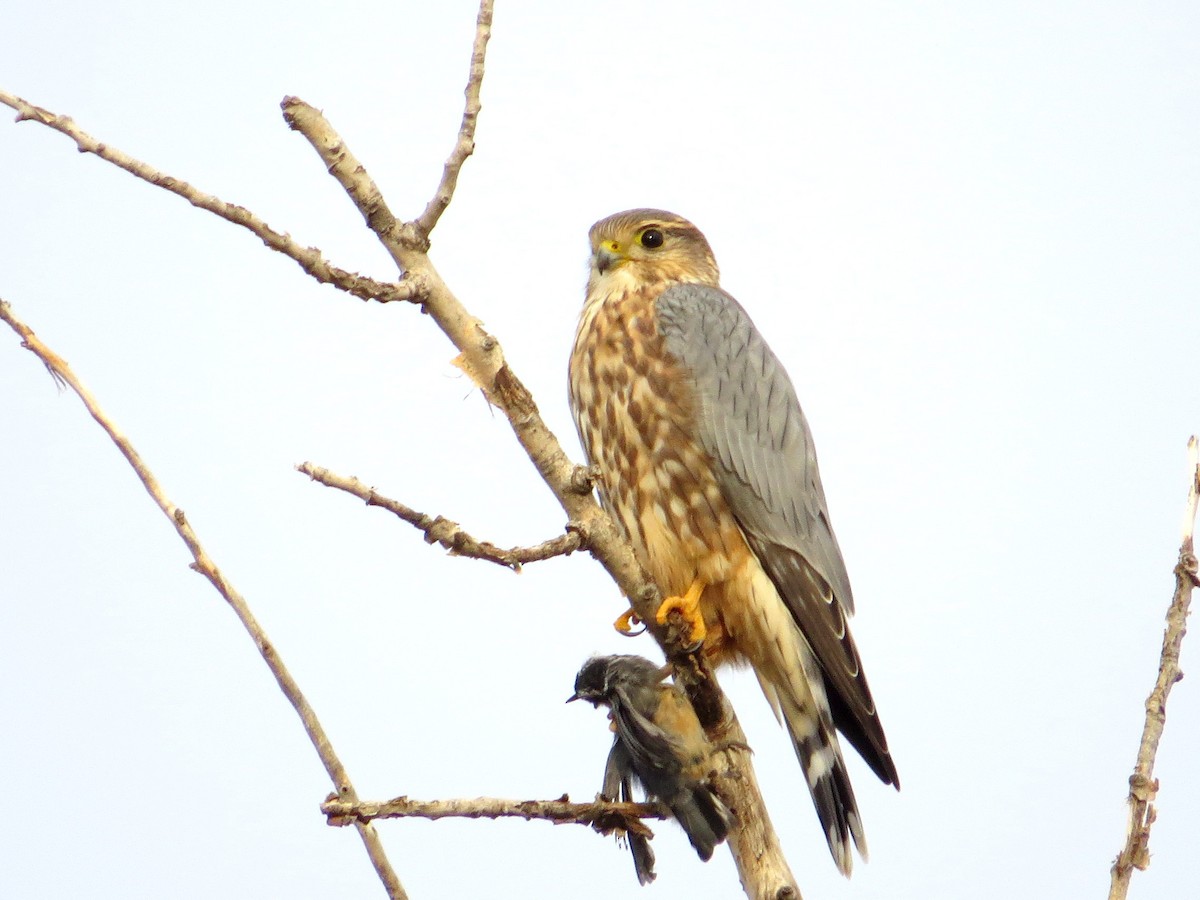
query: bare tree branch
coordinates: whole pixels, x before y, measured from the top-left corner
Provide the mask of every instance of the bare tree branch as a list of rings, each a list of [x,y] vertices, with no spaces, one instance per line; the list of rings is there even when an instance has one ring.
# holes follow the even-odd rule
[[[147,182],[176,194],[195,206],[204,209],[245,228],[259,237],[266,246],[291,258],[307,273],[319,282],[329,284],[364,300],[420,302],[423,287],[417,279],[406,279],[400,283],[383,283],[330,265],[317,248],[301,246],[289,236],[275,231],[247,209],[224,201],[160,171],[94,138],[76,126],[71,118],[55,114],[0,89],[0,102],[17,111],[16,122],[35,121],[65,135],[75,142],[80,152],[91,153]]]
[[[486,48],[490,36],[493,11],[493,0],[482,0],[478,14],[468,82],[465,89],[466,102],[462,121],[454,148],[444,167],[443,175],[434,196],[415,223],[427,241],[433,229],[450,203],[456,186],[459,173],[466,160],[474,151],[474,134],[479,113],[481,109],[480,92],[484,71]]]
[[[1110,900],[1125,900],[1134,868],[1144,870],[1150,864],[1149,841],[1150,829],[1156,818],[1155,800],[1159,784],[1152,774],[1158,748],[1165,727],[1167,699],[1174,684],[1183,678],[1179,663],[1182,641],[1186,633],[1186,622],[1193,590],[1200,582],[1197,577],[1198,563],[1194,551],[1193,533],[1200,494],[1200,446],[1195,435],[1188,442],[1188,463],[1190,483],[1183,521],[1182,538],[1178,561],[1174,569],[1176,588],[1168,611],[1158,673],[1155,684],[1146,702],[1146,719],[1133,773],[1129,780],[1129,817],[1126,842],[1111,868]]]
[[[445,818],[514,818],[546,820],[556,824],[587,824],[605,835],[619,828],[652,837],[652,831],[641,822],[645,818],[664,819],[670,815],[658,805],[651,803],[620,803],[596,799],[590,803],[573,803],[564,795],[555,801],[521,801],[493,798],[460,799],[443,801],[417,801],[404,796],[382,802],[348,802],[334,798],[328,799],[320,807],[331,825],[340,826],[379,819],[419,817],[434,820]]]
[[[22,346],[34,353],[56,376],[76,393],[92,416],[114,442],[156,504],[168,519],[193,556],[191,568],[205,577],[228,603],[252,639],[283,692],[297,713],[337,791],[337,796],[350,803],[357,802],[357,794],[315,713],[241,595],[221,572],[205,550],[185,517],[184,511],[169,500],[160,484],[128,439],[100,407],[95,398],[77,378],[66,361],[43,343],[32,330],[14,315],[9,304],[0,298],[0,318],[22,338]],[[396,900],[406,900],[407,896],[386,856],[376,831],[368,821],[355,823],[373,865],[390,897]]]
[[[458,523],[440,516],[433,517],[412,509],[401,503],[383,496],[354,477],[342,476],[306,461],[295,468],[321,484],[344,491],[360,498],[368,505],[386,509],[423,532],[426,542],[439,544],[454,555],[489,561],[519,572],[523,564],[570,554],[581,547],[580,534],[569,526],[565,534],[532,547],[516,547],[505,550],[487,541],[480,541],[464,531]]]
[[[488,400],[505,414],[516,437],[580,535],[584,546],[607,570],[664,649],[713,743],[726,748],[717,788],[726,804],[739,815],[729,842],[747,896],[759,900],[785,900],[801,896],[759,793],[745,736],[709,665],[701,656],[691,655],[673,636],[673,630],[656,625],[654,615],[662,596],[643,572],[627,541],[587,490],[580,489],[586,481],[542,419],[531,394],[506,363],[501,346],[465,308],[440,277],[427,255],[428,242],[417,223],[399,223],[365,168],[319,111],[293,96],[281,104],[287,124],[307,138],[402,271],[426,284],[424,308],[460,352],[455,361],[481,389]]]
[[[233,206],[107,147],[76,128],[73,123],[1,91],[0,100],[18,111],[18,120],[37,121],[69,136],[83,152],[89,152],[257,234],[267,246],[294,259],[315,278],[366,299],[419,301],[461,353],[456,361],[508,419],[516,437],[563,508],[583,547],[601,562],[664,649],[712,741],[727,748],[716,786],[726,804],[737,813],[739,822],[729,841],[746,894],[755,900],[783,900],[800,896],[771,824],[754,775],[744,733],[705,659],[688,653],[670,626],[658,626],[653,617],[662,596],[642,571],[631,548],[613,522],[592,498],[587,470],[572,464],[542,419],[531,394],[507,365],[500,345],[462,305],[439,276],[427,255],[428,235],[448,203],[462,165],[471,150],[492,0],[481,1],[463,124],[435,196],[419,219],[404,223],[395,219],[369,175],[320,113],[296,98],[285,98],[282,105],[287,123],[306,137],[356,205],[404,275],[400,284],[386,285],[331,267],[314,248],[302,249],[241,207]]]

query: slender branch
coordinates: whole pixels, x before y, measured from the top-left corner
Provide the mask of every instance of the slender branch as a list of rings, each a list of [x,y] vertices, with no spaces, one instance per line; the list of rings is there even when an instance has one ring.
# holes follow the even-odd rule
[[[428,240],[420,236],[414,226],[401,224],[388,206],[379,188],[339,135],[328,124],[321,112],[297,97],[287,95],[281,102],[284,119],[290,128],[303,134],[317,151],[329,171],[347,192],[369,227],[387,247],[394,243],[404,242],[413,249],[428,250]],[[400,264],[401,271],[407,273],[408,269]]]
[[[519,572],[523,564],[545,560],[556,556],[569,555],[581,546],[580,534],[569,526],[566,534],[531,547],[516,547],[505,550],[487,541],[480,541],[464,531],[458,523],[439,516],[433,517],[412,509],[401,503],[383,496],[354,477],[342,476],[306,461],[295,468],[321,484],[344,491],[360,498],[368,505],[386,509],[423,532],[425,541],[430,544],[437,543],[454,555],[489,561]]]
[[[316,247],[302,247],[289,236],[271,229],[265,222],[243,207],[228,203],[189,184],[164,173],[96,139],[76,126],[71,118],[55,114],[0,89],[0,102],[17,111],[16,122],[35,121],[65,135],[74,141],[80,152],[92,154],[151,184],[176,194],[195,206],[204,209],[257,235],[266,246],[296,261],[304,271],[320,282],[328,284],[364,300],[419,302],[424,290],[418,279],[406,279],[398,283],[383,283],[331,265]]]
[[[466,160],[475,150],[474,137],[478,116],[481,110],[480,92],[484,71],[486,48],[490,37],[493,11],[493,0],[482,0],[478,13],[468,81],[464,92],[466,100],[463,118],[453,150],[445,165],[442,177],[435,194],[415,223],[427,241],[432,231],[452,200],[459,173]]]
[[[635,832],[651,838],[652,832],[643,823],[643,818],[664,819],[669,815],[658,805],[651,803],[619,803],[597,799],[590,803],[573,803],[565,795],[555,801],[521,801],[493,798],[460,799],[441,801],[419,801],[401,797],[382,802],[350,802],[329,798],[320,807],[332,826],[342,826],[379,819],[419,817],[434,820],[445,818],[514,818],[547,820],[555,824],[585,824],[606,835],[617,829]]]
[[[540,415],[532,396],[505,361],[501,346],[463,306],[436,271],[426,252],[428,244],[417,223],[400,223],[390,211],[366,169],[319,111],[293,96],[282,103],[285,120],[314,146],[331,175],[339,182],[403,273],[421,279],[427,288],[423,307],[460,352],[455,361],[481,389],[488,400],[505,414],[519,442],[559,502],[586,549],[601,562],[664,649],[710,738],[719,746],[745,745],[745,735],[705,659],[691,654],[666,629],[655,624],[654,615],[662,596],[641,568],[631,548],[615,524],[583,486],[582,469],[571,462]],[[749,751],[735,748],[723,752],[725,764],[715,787],[739,819],[729,841],[745,892],[752,900],[785,900],[801,896],[769,818],[755,778]]]
[[[99,405],[95,398],[76,376],[66,361],[43,343],[30,328],[13,314],[9,304],[0,298],[0,317],[22,338],[22,346],[34,353],[56,376],[76,393],[92,416],[114,442],[156,504],[169,520],[193,556],[191,568],[205,577],[228,603],[252,639],[285,695],[297,713],[340,797],[350,803],[357,802],[357,794],[315,713],[241,595],[221,572],[202,545],[186,518],[183,510],[170,501],[161,485],[127,438]],[[390,897],[396,900],[404,900],[407,896],[385,854],[377,833],[369,822],[357,822],[356,826],[370,858]]]
[[[1165,727],[1167,699],[1174,684],[1183,678],[1179,661],[1193,589],[1200,584],[1197,577],[1198,563],[1194,551],[1193,534],[1200,494],[1200,445],[1194,435],[1188,443],[1190,485],[1183,519],[1182,538],[1178,561],[1174,569],[1176,588],[1168,612],[1156,682],[1146,702],[1146,719],[1133,773],[1129,780],[1129,817],[1126,842],[1111,868],[1110,900],[1125,900],[1134,868],[1145,870],[1150,863],[1149,834],[1157,813],[1154,803],[1160,783],[1152,776],[1157,750]]]

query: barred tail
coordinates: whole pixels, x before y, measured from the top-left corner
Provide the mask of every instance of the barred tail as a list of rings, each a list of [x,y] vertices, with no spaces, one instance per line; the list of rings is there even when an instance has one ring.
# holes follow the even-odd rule
[[[764,694],[778,718],[787,729],[805,777],[834,861],[843,874],[850,876],[853,862],[851,840],[864,860],[868,856],[865,835],[835,729],[822,670],[811,647],[771,580],[760,569],[752,584],[752,608],[757,615],[744,623],[746,632],[741,638],[741,651],[749,658]]]
[[[808,784],[819,819],[824,830],[831,853],[843,875],[850,876],[852,869],[851,839],[864,860],[868,857],[867,843],[849,777],[836,735],[830,723],[814,709],[792,701],[790,697],[781,697],[781,713]]]

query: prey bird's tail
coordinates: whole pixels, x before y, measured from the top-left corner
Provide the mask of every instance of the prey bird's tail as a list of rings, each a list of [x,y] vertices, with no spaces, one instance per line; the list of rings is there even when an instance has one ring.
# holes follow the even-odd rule
[[[673,815],[687,834],[692,845],[702,860],[709,861],[716,846],[727,837],[733,821],[732,814],[720,798],[706,782],[685,779],[680,782],[680,789],[674,796],[663,799]]]

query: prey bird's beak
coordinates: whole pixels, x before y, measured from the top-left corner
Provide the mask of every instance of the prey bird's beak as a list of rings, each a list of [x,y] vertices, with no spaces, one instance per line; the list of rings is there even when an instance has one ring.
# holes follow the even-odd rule
[[[594,256],[594,265],[598,273],[603,274],[623,260],[623,256],[604,245],[602,245],[596,249]]]
[[[581,699],[581,696],[576,692],[571,695],[565,702],[568,703]]]

